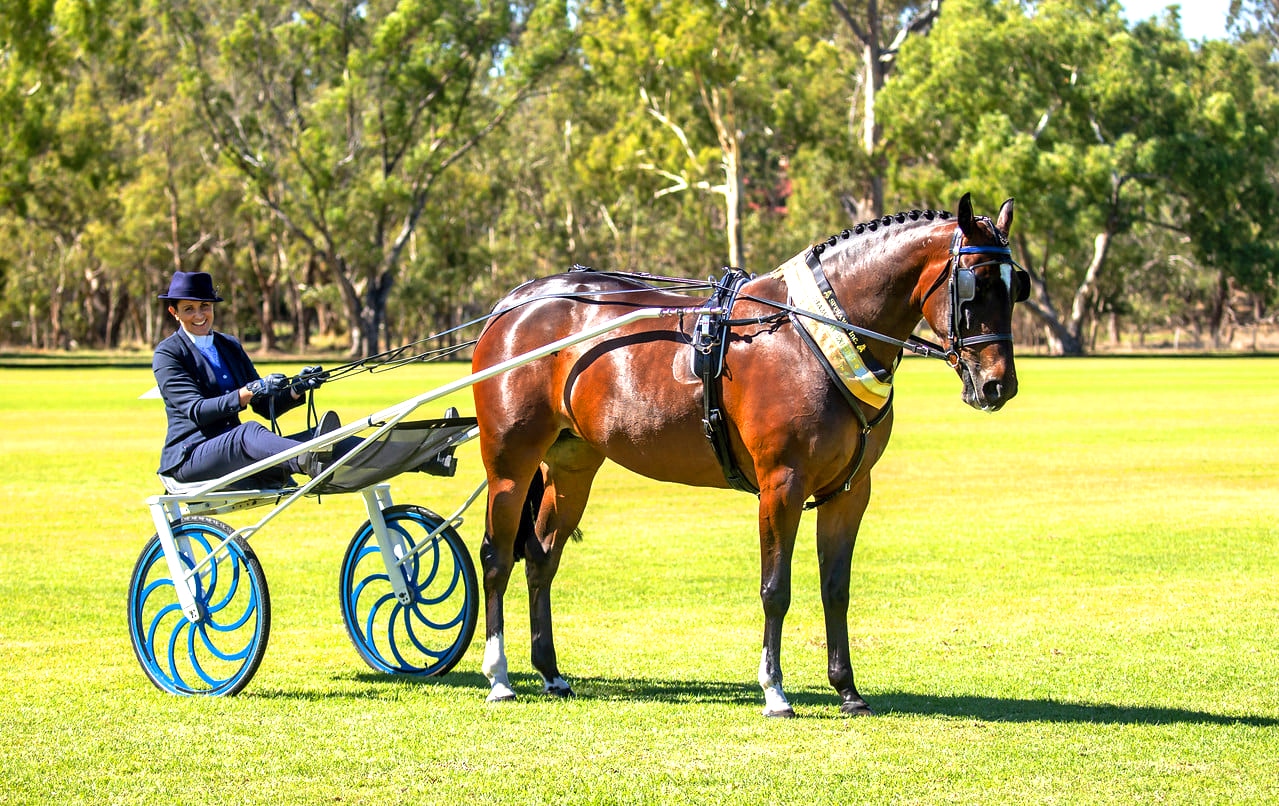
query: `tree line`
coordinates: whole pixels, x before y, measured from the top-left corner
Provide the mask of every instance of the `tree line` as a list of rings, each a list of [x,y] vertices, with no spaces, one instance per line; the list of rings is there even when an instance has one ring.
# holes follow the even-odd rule
[[[1279,0],[1232,0],[1228,41],[1188,41],[1174,11],[1129,25],[1116,0],[823,0],[516,0],[105,0],[95,3],[3,0],[0,41],[0,345],[45,349],[151,347],[169,327],[156,297],[173,270],[209,270],[224,292],[218,324],[272,352],[338,348],[363,356],[470,321],[517,283],[579,264],[701,278],[732,264],[762,273],[828,234],[902,209],[950,209],[965,190],[986,210],[1015,195],[1014,255],[1033,277],[1034,292],[1017,317],[1018,339],[1060,354],[1081,354],[1103,341],[1180,331],[1209,346],[1227,344],[1237,329],[1274,324],[1279,285]]]

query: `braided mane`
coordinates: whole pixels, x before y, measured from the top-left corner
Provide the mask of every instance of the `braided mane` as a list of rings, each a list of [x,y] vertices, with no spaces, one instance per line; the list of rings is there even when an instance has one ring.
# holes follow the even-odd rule
[[[922,219],[929,221],[936,219],[946,220],[952,217],[952,213],[945,211],[915,209],[907,212],[900,212],[894,215],[886,215],[881,218],[858,224],[851,228],[846,228],[839,233],[812,245],[813,254],[819,256],[824,250],[835,246],[842,240],[846,240],[855,235],[861,235],[867,232],[875,232],[881,227],[887,227],[895,223],[899,224],[904,223],[908,220],[913,222]]]

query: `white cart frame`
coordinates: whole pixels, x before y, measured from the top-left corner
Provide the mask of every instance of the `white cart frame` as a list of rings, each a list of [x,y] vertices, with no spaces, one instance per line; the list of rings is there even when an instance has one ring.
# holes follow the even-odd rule
[[[206,617],[199,600],[202,575],[209,575],[211,566],[225,556],[233,542],[238,546],[257,534],[265,525],[302,497],[318,495],[326,479],[414,412],[425,405],[569,347],[588,341],[637,321],[699,310],[692,308],[641,308],[515,357],[395,405],[215,480],[182,485],[166,480],[169,492],[146,499],[180,611],[194,630]],[[406,578],[405,568],[416,561],[418,555],[432,548],[437,537],[462,525],[463,513],[479,498],[488,484],[484,480],[454,513],[445,519],[434,516],[425,522],[431,529],[411,549],[396,530],[389,530],[384,514],[393,507],[389,484],[381,482],[360,490],[395,599],[408,606],[415,595]],[[282,489],[232,490],[230,486],[307,452],[320,450],[372,427],[373,433],[302,486]],[[271,509],[255,523],[228,532],[195,563],[190,541],[180,530],[184,517],[216,514],[271,505]],[[133,624],[138,585],[130,584],[130,617],[135,651],[147,672],[139,642],[142,628]],[[236,693],[256,668],[256,658],[251,669],[231,692],[177,691],[173,693]],[[479,426],[474,426],[452,444],[462,444],[478,436]],[[467,556],[464,562],[473,578],[475,572]],[[147,671],[157,686],[173,692]],[[349,632],[355,626],[344,611]],[[174,648],[170,639],[170,665]],[[469,614],[473,626],[475,614]]]

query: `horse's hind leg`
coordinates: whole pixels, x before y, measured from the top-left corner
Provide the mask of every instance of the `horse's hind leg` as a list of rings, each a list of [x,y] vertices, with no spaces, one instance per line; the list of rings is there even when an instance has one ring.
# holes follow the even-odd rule
[[[489,483],[485,531],[480,551],[486,612],[486,642],[482,669],[490,684],[489,702],[511,700],[516,696],[510,685],[505,646],[503,600],[515,560],[514,550],[532,481],[539,470],[541,458],[554,440],[554,432],[548,433],[542,441],[530,439],[506,440],[500,432],[487,437],[481,432],[481,449]]]
[[[529,596],[532,664],[544,680],[544,693],[556,696],[572,696],[570,685],[560,676],[554,644],[551,604],[551,588],[566,544],[578,527],[586,505],[593,479],[603,461],[603,455],[580,440],[565,435],[552,447],[543,466],[546,484],[535,528],[536,539],[525,544],[526,576]]]
[[[820,578],[828,651],[828,680],[841,697],[841,712],[850,715],[870,715],[872,711],[856,689],[850,656],[847,617],[850,595],[851,561],[856,538],[870,495],[871,481],[867,477],[862,483],[818,508],[817,527],[817,542]]]

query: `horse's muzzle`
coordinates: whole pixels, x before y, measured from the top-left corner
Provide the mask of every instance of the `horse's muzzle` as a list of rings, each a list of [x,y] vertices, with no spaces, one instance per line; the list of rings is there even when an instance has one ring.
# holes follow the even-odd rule
[[[1015,370],[1011,366],[1011,362],[996,361],[994,366],[985,367],[976,362],[961,361],[958,370],[963,383],[962,399],[969,405],[982,411],[991,412],[997,411],[1017,394],[1018,384]]]

